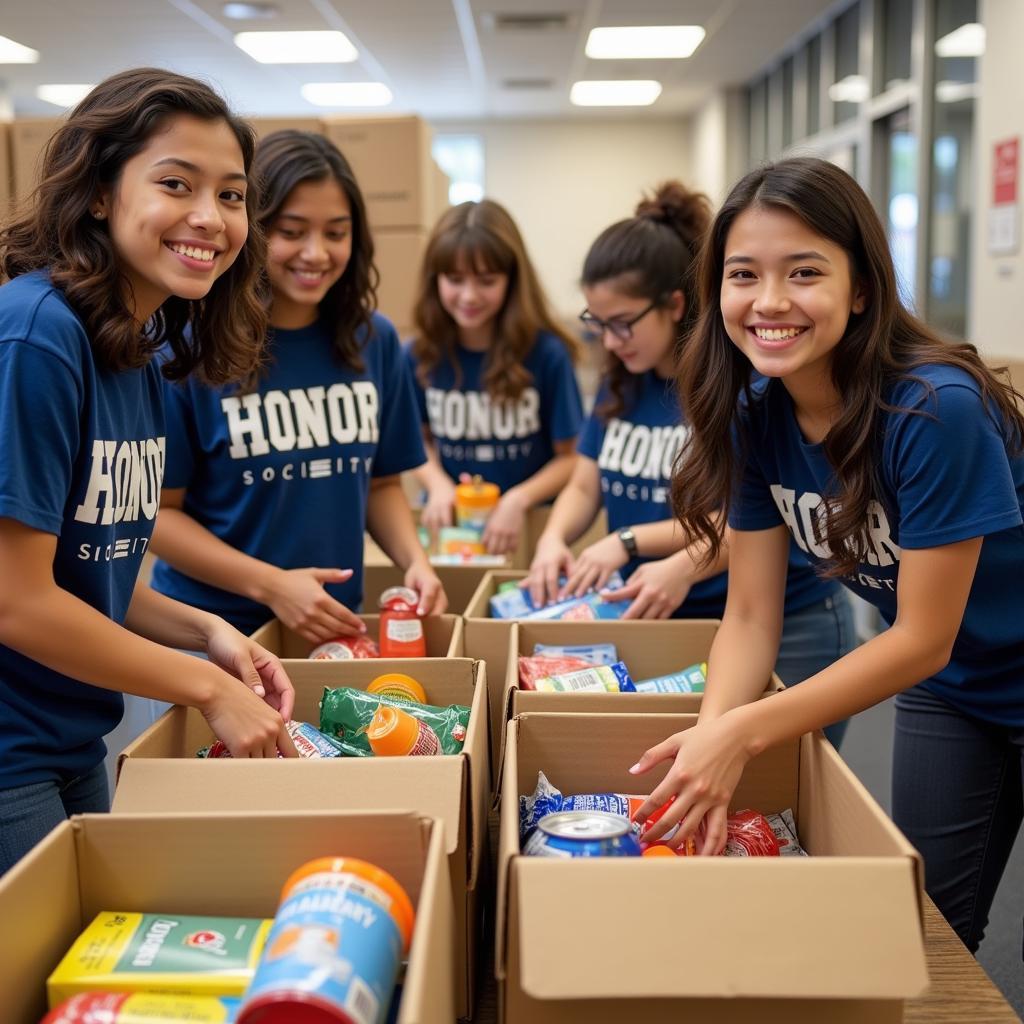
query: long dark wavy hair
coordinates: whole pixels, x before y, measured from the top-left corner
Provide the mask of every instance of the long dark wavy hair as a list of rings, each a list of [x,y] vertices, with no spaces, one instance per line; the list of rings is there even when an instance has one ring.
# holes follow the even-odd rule
[[[605,229],[592,244],[585,259],[581,279],[583,287],[614,281],[617,289],[633,298],[646,300],[662,307],[669,305],[674,291],[681,291],[684,298],[683,314],[678,326],[677,342],[686,336],[698,317],[693,270],[702,239],[711,221],[711,203],[705,195],[690,191],[677,180],[660,184],[652,196],[642,198],[633,217],[619,221]],[[609,395],[595,411],[604,419],[610,419],[624,409],[638,382],[617,356],[610,352],[606,354],[604,379]]]
[[[350,205],[352,239],[351,256],[343,274],[329,289],[320,304],[320,317],[333,328],[334,350],[341,363],[355,371],[363,370],[361,330],[368,331],[372,315],[377,305],[378,270],[374,264],[374,245],[368,223],[364,198],[349,163],[336,146],[325,137],[316,133],[296,130],[281,130],[267,136],[257,144],[253,172],[259,195],[256,218],[263,231],[269,234],[274,221],[293,190],[300,184],[333,179],[343,191]]]
[[[679,393],[693,432],[677,459],[672,482],[672,503],[688,544],[707,541],[707,562],[717,558],[724,528],[722,509],[727,509],[742,454],[737,459],[731,438],[741,390],[748,401],[757,401],[750,388],[752,364],[725,332],[720,302],[727,236],[737,217],[750,207],[778,211],[797,217],[813,232],[843,249],[849,257],[853,285],[867,296],[863,313],[851,313],[845,333],[831,353],[831,379],[840,399],[841,409],[822,445],[834,473],[834,491],[824,496],[823,538],[833,554],[825,573],[833,577],[851,575],[867,554],[865,529],[869,501],[881,498],[878,470],[883,416],[898,410],[930,415],[927,409],[897,410],[886,399],[896,381],[910,379],[931,387],[912,372],[927,363],[959,368],[974,379],[991,414],[1000,422],[1010,451],[1019,451],[1024,440],[1023,398],[1013,389],[1004,370],[989,370],[971,344],[946,341],[901,306],[886,234],[867,196],[850,176],[829,162],[814,158],[795,158],[769,164],[749,173],[735,186],[714,220],[698,266],[699,318],[679,363]]]
[[[582,344],[559,327],[553,317],[517,226],[506,209],[493,200],[466,202],[446,210],[435,227],[426,247],[414,315],[416,332],[412,345],[419,382],[426,388],[432,371],[445,359],[453,368],[457,388],[462,382],[457,356],[458,327],[439,300],[438,275],[471,269],[475,273],[496,273],[508,276],[507,293],[495,325],[494,342],[484,362],[483,384],[492,398],[516,400],[532,382],[532,375],[523,363],[536,342],[537,333],[543,329],[559,338],[575,363],[580,355]]]
[[[141,330],[126,299],[131,287],[122,271],[106,220],[95,219],[89,210],[103,191],[116,190],[122,169],[172,117],[183,115],[226,123],[239,143],[247,175],[253,160],[255,137],[250,125],[232,115],[224,100],[205,83],[161,69],[141,68],[115,74],[95,87],[56,130],[43,153],[40,182],[20,213],[0,230],[0,276],[8,280],[33,270],[45,270],[83,322],[99,364],[114,371],[144,366],[165,343],[173,353],[162,369],[167,378],[178,381],[193,372],[212,385],[245,378],[260,359],[267,317],[256,291],[266,252],[262,232],[253,226],[254,189],[246,189],[249,236],[234,262],[215,282],[202,301],[169,296]]]

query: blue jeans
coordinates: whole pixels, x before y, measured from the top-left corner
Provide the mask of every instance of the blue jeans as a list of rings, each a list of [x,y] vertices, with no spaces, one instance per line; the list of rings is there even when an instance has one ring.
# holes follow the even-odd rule
[[[2,875],[54,828],[70,816],[76,814],[108,811],[110,806],[108,785],[104,764],[100,763],[84,775],[64,782],[49,781],[0,790],[0,875]]]
[[[971,953],[975,953],[985,933],[990,907],[1022,821],[1022,754],[1024,750],[1024,729],[994,725],[971,717],[918,686],[900,693],[896,699],[892,793],[893,819],[925,860],[926,890]]]
[[[785,616],[780,646],[775,671],[786,686],[793,686],[826,668],[857,646],[852,606],[845,591],[841,591],[798,611]],[[849,724],[848,719],[827,726],[823,732],[837,750]]]

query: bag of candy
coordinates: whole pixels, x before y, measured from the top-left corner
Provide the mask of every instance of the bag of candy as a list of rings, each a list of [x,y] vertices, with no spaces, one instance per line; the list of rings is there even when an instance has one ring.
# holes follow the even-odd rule
[[[518,671],[520,687],[524,690],[535,690],[537,680],[546,678],[555,674],[590,668],[590,663],[578,657],[559,657],[519,656],[518,661]]]
[[[366,733],[379,706],[383,704],[406,712],[431,727],[440,740],[440,754],[456,754],[461,752],[467,732],[470,708],[459,705],[440,707],[395,698],[354,688],[341,687],[337,688],[325,688],[320,704],[320,730],[337,745],[345,755],[365,757],[374,756]]]

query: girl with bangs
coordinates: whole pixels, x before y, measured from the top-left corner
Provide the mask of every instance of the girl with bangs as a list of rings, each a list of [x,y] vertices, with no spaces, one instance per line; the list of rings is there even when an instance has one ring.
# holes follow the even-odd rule
[[[265,321],[255,288],[264,248],[261,232],[249,230],[249,172],[255,143],[249,126],[233,117],[222,99],[200,82],[154,68],[113,75],[94,89],[57,129],[44,154],[39,185],[27,208],[0,231],[0,399],[0,789],[0,874],[68,815],[108,809],[104,738],[122,718],[125,694],[196,706],[236,757],[296,755],[283,723],[291,714],[294,693],[279,661],[222,619],[160,596],[136,581],[158,509],[166,443],[158,348],[167,347],[162,377],[179,380],[192,373],[214,383],[247,375],[256,363]],[[171,647],[202,651],[209,661],[196,661]]]
[[[722,851],[729,800],[749,758],[769,747],[896,695],[892,817],[925,858],[927,891],[970,950],[978,949],[996,888],[1021,822],[1024,734],[1024,620],[1019,584],[1024,572],[1024,421],[1020,396],[1000,373],[987,368],[972,345],[944,341],[900,304],[887,238],[870,200],[851,177],[827,161],[790,159],[752,171],[736,185],[713,223],[700,271],[701,316],[679,366],[680,392],[694,431],[673,481],[673,503],[688,542],[705,545],[710,561],[723,544],[719,509],[729,507],[730,565],[726,611],[710,655],[707,688],[697,725],[646,751],[632,771],[641,774],[665,759],[674,763],[637,814],[640,821],[671,798],[673,806],[648,834],[652,841],[681,821],[673,846],[696,834],[705,855]],[[878,608],[887,627],[879,635],[795,687],[762,702],[754,699],[778,649],[787,550],[792,539],[829,578],[834,578]],[[752,369],[766,378],[751,387]]]
[[[432,532],[452,524],[456,482],[478,476],[499,486],[502,494],[482,537],[489,554],[513,553],[519,544],[528,510],[552,500],[567,483],[573,467],[576,437],[582,421],[582,405],[573,369],[581,344],[556,326],[519,232],[509,213],[493,200],[463,203],[444,213],[427,244],[415,316],[418,333],[406,351],[415,377],[428,463],[414,475],[427,492],[421,523]]]
[[[253,171],[260,188],[256,219],[268,236],[267,260],[269,332],[264,366],[241,388],[211,388],[195,381],[168,388],[168,456],[161,514],[153,545],[158,558],[152,585],[161,592],[221,615],[250,633],[273,615],[312,644],[362,634],[364,528],[405,572],[405,584],[418,593],[420,614],[439,614],[447,607],[444,592],[418,541],[399,475],[425,461],[412,388],[394,327],[375,310],[377,275],[363,197],[349,164],[334,145],[316,133],[287,130],[268,135],[257,147]]]

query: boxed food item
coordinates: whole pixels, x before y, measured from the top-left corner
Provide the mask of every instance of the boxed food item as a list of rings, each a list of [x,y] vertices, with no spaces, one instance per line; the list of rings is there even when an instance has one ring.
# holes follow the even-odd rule
[[[464,658],[288,662],[288,669],[296,694],[294,718],[319,724],[320,704],[326,688],[351,687],[365,690],[383,674],[397,673],[409,676],[421,685],[429,702],[440,706],[459,705],[471,708],[461,753],[423,757],[342,757],[330,759],[197,759],[194,752],[214,739],[208,724],[198,710],[178,706],[170,710],[120,754],[113,809],[120,813],[203,809],[212,812],[235,810],[325,808],[346,811],[389,808],[412,808],[442,822],[456,909],[458,1015],[466,1017],[473,1000],[478,950],[478,884],[486,841],[486,819],[489,802],[487,697],[484,665]]]
[[[158,914],[163,921],[183,915],[265,919],[275,915],[283,886],[296,867],[324,854],[345,854],[380,865],[398,880],[409,895],[415,910],[415,925],[397,1013],[398,1024],[450,1024],[454,1014],[451,891],[444,850],[444,828],[440,822],[410,812],[344,813],[319,810],[303,812],[109,814],[77,816],[63,823],[0,879],[0,918],[9,932],[0,966],[4,1024],[37,1024],[46,1012],[46,980],[81,933],[100,912],[115,908],[127,915]]]
[[[639,778],[627,770],[644,750],[697,722],[695,715],[538,713],[516,716],[508,728],[500,815],[496,964],[502,1013],[507,1024],[609,1024],[630,1018],[712,1020],[726,1024],[753,1024],[757,1021],[862,1024],[902,1021],[903,1001],[921,994],[928,984],[921,913],[923,866],[919,856],[824,739],[814,733],[774,747],[750,761],[734,796],[733,809],[754,808],[769,815],[791,808],[806,856],[613,858],[562,859],[520,854],[520,797],[533,793],[541,769],[566,793],[630,793],[652,789],[664,775],[666,764]],[[596,971],[591,950],[615,949]],[[685,957],[678,956],[681,921],[689,937]]]

